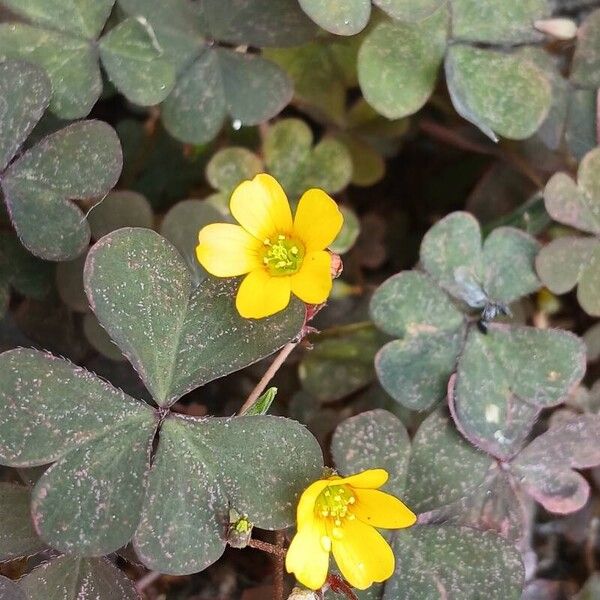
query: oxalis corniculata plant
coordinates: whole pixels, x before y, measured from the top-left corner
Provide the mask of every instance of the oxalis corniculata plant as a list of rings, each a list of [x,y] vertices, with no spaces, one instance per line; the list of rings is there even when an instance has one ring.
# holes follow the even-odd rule
[[[0,0],[0,500],[0,600],[535,600],[600,599],[599,551],[600,383],[600,241],[600,3],[590,0],[6,0]]]

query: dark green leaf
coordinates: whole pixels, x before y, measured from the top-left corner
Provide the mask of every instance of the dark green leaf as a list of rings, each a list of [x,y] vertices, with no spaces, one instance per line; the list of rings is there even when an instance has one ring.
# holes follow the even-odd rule
[[[304,322],[304,305],[294,301],[288,309],[269,318],[256,321],[240,318],[234,304],[234,283],[230,281],[206,280],[193,290],[189,272],[181,256],[165,239],[150,230],[125,228],[106,236],[89,252],[84,280],[90,303],[100,322],[132,363],[159,404],[169,405],[191,390],[211,380],[240,369],[272,353],[297,335]]]
[[[14,582],[4,576],[0,576],[0,598],[3,600],[26,600],[25,594],[19,586]]]
[[[88,221],[93,239],[98,240],[109,233],[123,227],[143,227],[151,229],[153,225],[154,217],[152,209],[146,198],[137,192],[125,191],[112,191],[102,201],[95,205],[88,214]]]
[[[571,73],[571,81],[577,85],[587,88],[600,88],[600,9],[597,9],[588,16],[580,27],[577,37],[577,47],[573,59],[573,63]]]

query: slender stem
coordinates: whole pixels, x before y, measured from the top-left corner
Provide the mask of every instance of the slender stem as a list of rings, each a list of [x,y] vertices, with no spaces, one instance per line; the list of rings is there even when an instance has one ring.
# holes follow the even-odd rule
[[[163,575],[160,573],[155,571],[151,571],[146,574],[136,581],[135,586],[137,592],[141,592],[161,577]]]
[[[290,342],[284,346],[246,400],[239,411],[239,415],[244,415],[263,392],[271,380],[290,354],[295,348],[299,344],[300,340]]]
[[[273,556],[274,570],[274,595],[273,593],[274,600],[284,600],[284,557],[280,554]],[[277,531],[275,534],[276,547],[284,550],[284,535],[282,531]]]
[[[286,550],[283,548],[270,543],[252,538],[248,541],[248,546],[268,553],[279,557],[284,558],[286,554]]]

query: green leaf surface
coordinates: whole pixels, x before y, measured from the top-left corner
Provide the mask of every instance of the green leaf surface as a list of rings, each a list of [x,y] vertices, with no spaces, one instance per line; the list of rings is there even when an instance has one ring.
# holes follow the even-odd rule
[[[199,283],[209,275],[198,261],[196,255],[196,249],[199,231],[206,225],[224,221],[223,215],[213,206],[206,201],[194,200],[184,200],[173,206],[165,216],[161,225],[160,233],[173,244],[183,257],[189,269],[195,284]]]
[[[429,525],[416,527],[396,533],[394,548],[396,559],[395,573],[385,585],[383,600],[421,600],[445,600],[449,598],[485,598],[489,600],[519,600],[523,588],[524,570],[518,550],[510,543],[495,534],[462,527]]]
[[[486,239],[482,246],[481,231],[477,220],[468,213],[454,212],[437,222],[425,235],[421,244],[420,257],[422,267],[450,293],[473,307],[482,307],[488,299],[508,304],[538,289],[540,285],[534,266],[534,261],[539,245],[533,237],[520,230],[507,227],[496,228]]]
[[[138,403],[140,414],[130,417],[118,425],[112,423],[109,431],[77,446],[48,469],[35,485],[32,495],[32,513],[36,528],[42,538],[52,546],[62,552],[93,556],[105,555],[127,544],[136,530],[145,495],[144,484],[150,461],[150,452],[157,424],[154,414],[149,410],[144,411],[142,403]],[[106,411],[98,411],[98,418],[106,418]]]
[[[349,134],[339,134],[337,137],[347,148],[351,155],[353,166],[352,184],[363,187],[370,187],[384,178],[386,166],[385,159],[373,145],[357,136]]]
[[[600,235],[600,147],[586,154],[579,165],[577,185],[566,173],[556,173],[549,180],[544,191],[544,198],[547,211],[555,220],[586,232]]]
[[[309,17],[322,28],[334,34],[349,36],[357,34],[365,28],[369,20],[371,12],[371,0],[349,0],[345,2],[339,2],[336,0],[299,0],[299,4]]]
[[[100,39],[99,50],[103,65],[111,82],[133,103],[145,106],[158,104],[165,99],[175,84],[175,68],[169,60],[164,57],[165,53],[159,43],[152,27],[144,18],[127,18]]]
[[[451,0],[452,20],[452,33],[454,38],[463,41],[479,42],[493,44],[512,44],[539,41],[542,37],[539,32],[535,30],[533,24],[537,20],[550,16],[550,7],[547,0],[485,0],[484,2],[476,0]]]
[[[201,570],[216,560],[224,550],[228,511],[230,506],[261,528],[276,529],[288,526],[293,522],[297,498],[309,482],[318,477],[322,468],[321,451],[315,439],[299,424],[283,418],[263,416],[195,420],[174,417],[163,424],[158,455],[149,478],[149,487],[142,520],[135,537],[136,550],[146,564],[163,572],[186,574]]]
[[[246,416],[255,415],[263,415],[267,414],[276,396],[278,389],[275,387],[270,387],[262,394],[257,399],[243,414]]]
[[[536,258],[536,267],[543,284],[556,294],[563,294],[571,290],[577,285],[577,297],[580,305],[587,313],[593,316],[600,316],[600,298],[598,292],[600,281],[600,239],[589,237],[578,238],[569,236],[556,239],[551,242],[542,249]]]
[[[86,338],[93,348],[97,350],[102,355],[112,360],[120,362],[126,360],[119,348],[112,340],[106,331],[99,323],[96,317],[93,313],[89,312],[84,315],[83,324],[83,330]]]
[[[383,468],[389,473],[390,477],[382,489],[402,499],[405,494],[407,468],[411,449],[410,439],[403,423],[391,413],[382,409],[375,409],[347,419],[338,425],[332,438],[331,449],[335,465],[343,476],[348,476],[368,469]]]
[[[457,430],[446,410],[438,409],[424,420],[413,439],[412,449],[406,475],[406,500],[415,511],[422,513],[452,504],[475,490],[483,481],[488,470],[493,462],[491,458],[468,443]]]
[[[573,61],[571,73],[571,81],[576,85],[587,88],[600,88],[600,9],[597,9],[586,17],[579,29],[577,37],[577,46],[573,57]]]
[[[75,2],[71,0],[3,0],[3,4],[17,13],[25,17],[33,23],[89,39],[94,39],[99,35],[112,10],[115,0],[82,0]]]
[[[360,233],[360,222],[357,215],[350,207],[343,205],[339,207],[344,217],[342,228],[334,241],[328,248],[333,252],[339,254],[344,254],[352,248],[356,242]]]
[[[138,600],[139,597],[132,582],[123,573],[105,558],[81,558],[73,556],[63,556],[54,559],[38,567],[28,574],[21,580],[20,585],[26,595],[27,600],[80,600],[84,599],[103,600]]]
[[[294,200],[298,198],[308,189],[314,187],[322,189],[329,193],[337,193],[348,185],[352,176],[352,159],[345,146],[333,138],[324,138],[314,146],[312,132],[306,123],[298,119],[282,119],[269,129],[264,141],[263,152],[267,169],[281,184],[290,198]]]
[[[229,197],[237,186],[244,180],[252,179],[258,173],[265,171],[261,158],[246,148],[240,147],[229,147],[218,151],[211,158],[206,167],[206,177],[211,186]]]
[[[144,418],[150,412],[143,405],[89,372],[66,361],[35,350],[16,349],[0,354],[0,407],[4,416],[0,424],[0,463],[14,466],[31,466],[49,464],[77,447],[130,422]]]
[[[0,170],[5,168],[41,118],[49,103],[52,92],[50,82],[42,69],[34,65],[18,61],[7,61],[0,64],[0,97],[3,108],[0,118]]]
[[[565,125],[565,140],[570,151],[579,162],[585,155],[585,154],[597,146],[596,133],[597,124],[600,120],[598,117],[596,109],[596,99],[597,91],[586,89],[572,89],[569,100],[567,115],[567,119]]]
[[[438,75],[439,67],[446,49],[447,27],[448,14],[446,10],[440,10],[437,14],[419,24],[410,24],[398,22],[383,22],[376,26],[367,36],[360,49],[358,57],[358,75],[361,89],[367,102],[381,114],[390,119],[397,119],[417,112],[425,103],[431,95]]]
[[[265,121],[279,113],[292,97],[292,83],[288,76],[275,64],[257,55],[244,54],[221,48],[204,50],[200,57],[182,74],[163,106],[163,121],[168,131],[182,141],[199,144],[211,140],[220,129],[227,115],[239,120],[244,125],[255,125]]]
[[[144,196],[136,192],[119,190],[110,193],[89,212],[87,217],[93,239],[98,240],[108,233],[124,227],[140,227],[152,229],[154,218],[152,208]]]
[[[456,381],[449,386],[450,404],[454,418],[460,430],[472,443],[498,458],[507,459],[515,455],[521,448],[535,421],[540,410],[561,404],[581,380],[585,371],[585,346],[581,340],[569,332],[558,330],[540,330],[528,327],[514,327],[493,324],[485,335],[471,327],[462,355],[459,360]]]
[[[237,45],[246,45],[258,47],[274,47],[297,46],[315,37],[318,30],[302,11],[299,6],[297,0],[235,0],[225,3],[220,0],[204,0],[203,5],[204,15],[210,35],[215,39]]]
[[[299,367],[299,375],[303,388],[321,402],[332,402],[343,398],[357,391],[372,382],[375,376],[373,368],[373,360],[377,351],[382,345],[384,338],[378,331],[370,326],[320,340],[316,339],[313,350],[307,354],[302,360]]]
[[[0,60],[13,59],[24,60],[38,65],[45,70],[52,84],[52,97],[49,109],[57,116],[64,119],[77,119],[87,116],[101,94],[102,88],[102,81],[96,53],[90,41],[52,30],[32,26],[22,23],[2,23],[0,27]]]
[[[450,47],[446,56],[445,67],[448,88],[455,108],[460,115],[477,126],[492,140],[497,141],[498,135],[511,139],[525,139],[534,134],[548,115],[551,102],[551,86],[549,80],[539,68],[523,54],[515,53],[506,53],[493,50],[481,49],[461,44],[455,44]]]
[[[204,45],[204,41],[199,22],[197,9],[187,0],[119,0],[117,4],[130,16],[138,19],[142,17],[152,28],[165,57],[174,67],[178,73],[198,54]]]
[[[418,410],[425,410],[445,396],[448,380],[454,369],[464,338],[464,317],[454,306],[444,292],[437,287],[428,276],[417,272],[402,272],[386,280],[373,295],[370,306],[371,315],[376,325],[387,333],[402,338],[388,343],[378,353],[375,359],[375,366],[378,378],[385,390],[396,400],[407,407]]]
[[[0,511],[3,517],[0,523],[0,561],[8,560],[20,557],[32,555],[45,548],[45,546],[36,533],[34,529],[30,511],[30,491],[26,487],[4,482],[0,484]],[[0,598],[3,598],[0,590]]]
[[[3,600],[26,600],[25,594],[21,588],[17,584],[11,580],[3,576],[0,576],[0,597]]]
[[[373,4],[388,14],[393,19],[405,22],[417,22],[422,21],[431,16],[444,5],[443,0],[373,0]]]
[[[72,310],[83,313],[89,311],[89,303],[83,285],[83,269],[86,258],[86,253],[71,261],[66,261],[58,264],[56,270],[56,287],[60,297],[65,304]]]
[[[71,200],[103,197],[117,182],[122,166],[122,157],[120,143],[113,129],[101,121],[86,121],[73,124],[45,138],[11,165],[2,179],[2,187],[12,221],[23,244],[34,254],[48,260],[67,260],[77,257],[88,244],[90,236],[89,227],[82,212]]]
[[[523,450],[511,464],[511,469],[519,480],[526,491],[549,511],[563,514],[577,511],[585,505],[590,495],[590,487],[585,478],[572,469],[586,469],[600,465],[600,416],[589,414],[584,415],[573,415],[562,421],[553,423],[548,431],[538,437]]]
[[[89,253],[84,278],[86,290],[91,306],[99,320],[134,366],[159,405],[170,405],[187,392],[214,379],[242,368],[272,353],[297,335],[304,322],[304,306],[299,302],[293,301],[288,309],[269,318],[256,321],[240,318],[234,304],[234,281],[208,279],[194,289],[188,269],[182,257],[168,241],[150,230],[124,228],[103,238]]]

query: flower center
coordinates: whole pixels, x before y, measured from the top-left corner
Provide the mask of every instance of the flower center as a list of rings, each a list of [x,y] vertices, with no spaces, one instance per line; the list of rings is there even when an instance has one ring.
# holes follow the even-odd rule
[[[356,499],[350,487],[345,485],[334,485],[326,488],[317,498],[315,505],[315,511],[317,516],[326,520],[328,535],[321,538],[321,544],[326,551],[329,551],[331,547],[331,537],[340,540],[343,536],[343,526],[344,520],[354,520],[355,516],[350,510],[351,505],[355,503]]]
[[[301,267],[305,252],[304,247],[301,243],[280,233],[276,238],[269,239],[265,239],[263,243],[265,247],[263,258],[263,262],[270,274],[274,276],[283,276],[292,274],[297,272]]]

